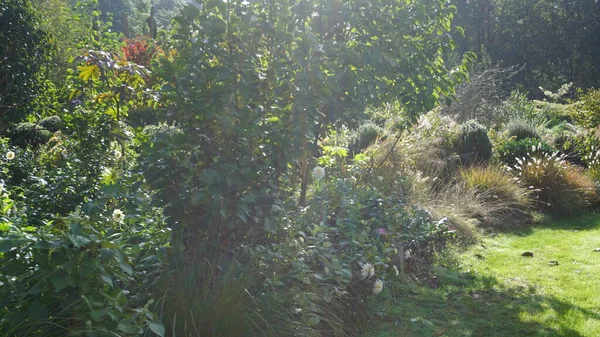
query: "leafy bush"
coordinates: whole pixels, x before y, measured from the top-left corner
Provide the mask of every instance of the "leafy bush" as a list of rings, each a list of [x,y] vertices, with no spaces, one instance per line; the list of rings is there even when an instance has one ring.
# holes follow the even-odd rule
[[[504,101],[501,107],[502,115],[506,117],[506,121],[517,118],[524,119],[535,119],[536,115],[535,110],[535,106],[532,101],[528,99],[526,94],[518,91],[513,91],[508,99]]]
[[[539,207],[553,214],[560,215],[568,215],[585,209],[596,203],[598,198],[593,181],[585,176],[581,170],[575,167],[567,165],[562,157],[555,155],[540,155],[535,157],[522,160],[518,159],[516,164],[512,168],[520,182],[525,186],[529,186],[531,189]]]
[[[510,166],[516,164],[519,160],[523,160],[523,158],[529,158],[535,155],[541,154],[542,155],[549,155],[553,153],[552,149],[546,142],[528,138],[520,140],[509,140],[499,144],[496,148],[496,154],[500,162]]]
[[[486,162],[490,160],[492,156],[492,145],[486,129],[485,127],[473,120],[470,120],[461,125],[461,136],[458,147],[459,149],[458,153],[463,163],[467,165]]]
[[[420,268],[427,268],[434,253],[442,247],[449,234],[444,222],[433,221],[430,214],[421,208],[407,205],[398,193],[384,194],[372,184],[353,186],[352,181],[334,177],[329,172],[326,177],[314,183],[307,208],[283,210],[282,222],[273,229],[271,236],[279,239],[278,243],[260,249],[261,261],[258,265],[261,270],[277,269],[277,273],[268,273],[265,282],[279,289],[292,289],[300,294],[306,291],[318,294],[316,304],[330,309],[313,318],[317,328],[329,330],[331,326],[341,335],[346,335],[358,324],[364,320],[363,313],[364,299],[378,293],[377,284],[385,286],[387,279],[397,277],[402,270],[404,260],[398,260],[399,252],[410,248],[414,253],[413,257],[422,263],[412,269],[415,273]],[[328,322],[321,322],[316,318],[324,316]],[[330,303],[338,303],[332,308]]]
[[[536,126],[532,122],[519,119],[513,119],[507,123],[506,128],[509,137],[516,137],[516,140],[520,140],[528,138],[540,140],[541,136]]]
[[[65,218],[58,218],[44,221],[45,225],[36,227],[28,225],[24,204],[11,199],[8,191],[2,194],[2,215],[0,225],[0,296],[0,330],[11,336],[50,336],[71,334],[89,336],[118,332],[121,336],[137,336],[146,331],[153,331],[163,337],[165,332],[162,324],[148,308],[152,302],[145,288],[138,284],[150,281],[144,277],[154,275],[152,270],[160,266],[161,247],[168,239],[168,232],[147,225],[142,218],[127,218],[117,208],[92,216],[78,211]]]
[[[11,128],[8,133],[8,137],[11,139],[11,143],[18,146],[25,147],[26,145],[30,145],[35,146],[46,143],[51,137],[52,133],[40,125],[35,123],[18,123]]]
[[[164,54],[162,50],[150,37],[144,36],[140,36],[135,38],[124,38],[125,46],[122,47],[122,51],[126,60],[145,67],[149,68],[153,60],[159,55]]]
[[[357,133],[355,137],[349,147],[350,152],[355,154],[360,152],[365,149],[376,141],[378,137],[380,137],[382,132],[381,127],[372,122],[368,122],[363,124],[358,128]]]
[[[578,98],[580,103],[578,107],[578,111],[574,115],[575,119],[581,124],[586,127],[591,128],[597,128],[600,124],[600,89],[592,89],[580,93]]]

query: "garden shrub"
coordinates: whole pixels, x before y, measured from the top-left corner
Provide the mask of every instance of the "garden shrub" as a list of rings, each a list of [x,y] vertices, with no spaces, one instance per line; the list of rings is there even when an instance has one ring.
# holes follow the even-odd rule
[[[553,153],[552,149],[546,142],[529,138],[519,140],[509,140],[499,144],[496,148],[496,153],[497,157],[500,162],[510,166],[516,164],[520,160],[539,154],[544,155],[549,155]]]
[[[149,309],[152,302],[143,284],[150,285],[154,272],[160,265],[162,248],[169,238],[168,232],[148,225],[149,217],[126,214],[115,208],[109,208],[93,215],[78,211],[66,217],[45,220],[42,226],[34,227],[29,225],[24,203],[12,200],[9,191],[2,191],[2,214],[0,226],[0,331],[11,336],[45,336],[66,335],[93,336],[118,333],[122,336],[137,336],[147,331],[152,331],[163,337],[165,333],[163,325]]]
[[[402,264],[397,260],[398,252],[403,249],[412,249],[415,258],[421,262],[411,270],[418,272],[420,268],[428,268],[433,253],[442,248],[450,234],[443,222],[435,222],[429,213],[421,208],[408,205],[398,193],[384,194],[371,184],[354,187],[351,181],[328,176],[315,182],[307,208],[282,210],[282,222],[273,229],[270,235],[283,241],[260,249],[262,258],[259,267],[268,270],[274,268],[279,272],[267,274],[267,284],[274,285],[277,289],[293,287],[299,293],[306,291],[317,292],[322,300],[317,303],[325,307],[329,302],[344,304],[329,310],[341,322],[339,335],[347,335],[358,322],[364,321],[364,299],[379,292],[378,286],[386,287],[386,280],[397,277],[402,270]],[[333,323],[320,323],[314,318],[318,328],[322,329]],[[337,321],[330,316],[329,321]]]
[[[574,115],[574,117],[579,123],[585,127],[590,128],[597,128],[600,124],[600,89],[591,89],[580,93],[578,99],[580,103],[577,107],[577,111]]]
[[[509,137],[516,137],[516,140],[520,140],[528,138],[540,140],[541,136],[538,130],[536,125],[534,125],[531,121],[527,121],[519,119],[513,119],[507,123],[506,128]]]
[[[470,120],[461,125],[461,137],[458,146],[458,153],[463,163],[468,166],[477,163],[483,163],[489,161],[492,156],[492,145],[486,129],[485,127],[473,120]]]
[[[46,130],[52,133],[53,133],[60,130],[64,127],[64,123],[60,117],[58,116],[50,116],[40,120],[39,125]]]
[[[511,196],[504,199],[496,193],[494,189],[488,190],[481,188],[472,187],[460,179],[456,181],[448,183],[432,195],[427,207],[436,214],[445,216],[449,218],[460,239],[467,242],[472,241],[477,235],[476,227],[499,229],[516,228],[532,222],[531,216],[527,211],[527,205],[517,204]]]
[[[359,126],[356,135],[349,146],[350,153],[354,154],[359,153],[375,142],[381,135],[382,131],[381,127],[372,122],[367,122]]]
[[[518,159],[516,164],[512,168],[520,182],[531,189],[539,207],[553,214],[560,215],[568,215],[585,209],[596,203],[597,197],[596,190],[593,181],[584,175],[581,169],[568,165],[564,160],[564,158],[555,154],[551,155],[546,154],[524,159]]]
[[[0,130],[4,130],[14,123],[25,120],[30,110],[32,101],[39,95],[43,87],[43,77],[40,72],[49,63],[53,48],[49,34],[42,27],[42,19],[34,6],[34,2],[25,0],[3,0],[0,4],[0,39],[4,46],[0,50],[0,98]]]
[[[11,139],[11,143],[17,146],[24,147],[28,145],[35,146],[46,143],[51,137],[52,133],[41,125],[34,123],[27,122],[25,123],[19,123],[15,125],[10,129],[7,136]]]

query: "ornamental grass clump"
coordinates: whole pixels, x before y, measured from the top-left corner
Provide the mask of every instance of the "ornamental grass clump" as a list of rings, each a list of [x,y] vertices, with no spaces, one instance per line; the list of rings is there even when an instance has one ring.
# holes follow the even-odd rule
[[[497,167],[491,166],[479,166],[463,169],[460,173],[460,178],[465,183],[467,188],[475,191],[475,193],[481,196],[505,205],[512,208],[524,209],[531,204],[531,193],[528,189],[521,186],[516,179],[508,174],[503,170]]]
[[[546,155],[529,158],[518,159],[516,164],[511,168],[520,182],[531,190],[540,208],[556,215],[568,215],[583,210],[592,206],[598,202],[598,194],[591,179],[586,176],[580,168],[568,164],[563,157],[556,153],[551,155]]]
[[[447,184],[442,190],[432,195],[432,206],[436,214],[445,214],[457,227],[456,229],[464,239],[468,239],[474,235],[470,227],[476,226],[496,229],[515,228],[531,223],[532,219],[528,211],[532,204],[531,193],[526,187],[521,186],[516,179],[499,168],[491,166],[475,166],[467,168],[463,168],[452,183]]]
[[[542,138],[537,126],[533,122],[521,119],[513,119],[506,124],[506,128],[509,137],[514,137],[518,140],[529,139],[535,139],[539,140]]]

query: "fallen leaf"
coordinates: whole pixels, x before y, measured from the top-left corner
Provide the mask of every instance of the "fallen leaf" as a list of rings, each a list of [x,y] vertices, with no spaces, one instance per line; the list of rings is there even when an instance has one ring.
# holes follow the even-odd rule
[[[443,329],[441,330],[440,330],[436,332],[432,335],[432,337],[436,337],[440,336],[446,332],[447,331],[449,330],[447,329]]]

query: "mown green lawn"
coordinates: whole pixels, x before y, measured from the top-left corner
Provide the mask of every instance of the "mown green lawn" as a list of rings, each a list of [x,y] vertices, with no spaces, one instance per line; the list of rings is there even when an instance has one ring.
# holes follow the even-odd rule
[[[582,217],[548,221],[537,227],[488,237],[468,250],[458,253],[458,259],[434,270],[440,285],[437,289],[407,283],[389,284],[381,296],[369,305],[375,318],[365,330],[364,337],[473,336],[563,336],[574,337],[583,336],[600,337],[600,252],[594,252],[594,248],[600,248],[600,214],[591,214]],[[525,251],[533,253],[533,257],[520,256]]]

